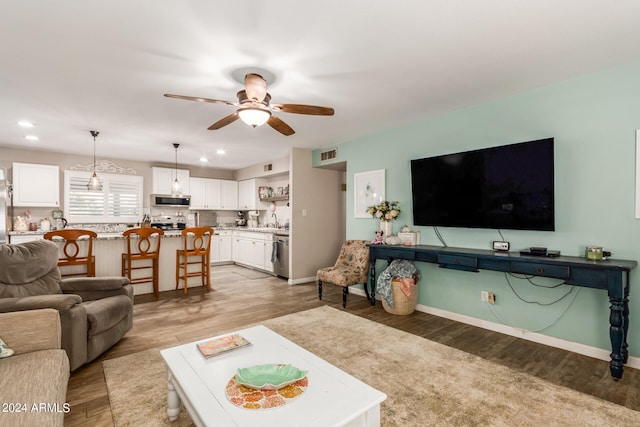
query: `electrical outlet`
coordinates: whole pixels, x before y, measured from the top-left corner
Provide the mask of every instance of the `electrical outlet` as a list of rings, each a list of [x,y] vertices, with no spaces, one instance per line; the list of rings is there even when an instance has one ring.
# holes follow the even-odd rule
[[[496,298],[495,294],[492,292],[488,292],[488,302],[491,304],[495,304]]]
[[[481,302],[488,302],[489,295],[488,291],[481,291]]]
[[[494,251],[509,251],[510,247],[510,243],[505,241],[493,241],[492,243],[492,247]]]

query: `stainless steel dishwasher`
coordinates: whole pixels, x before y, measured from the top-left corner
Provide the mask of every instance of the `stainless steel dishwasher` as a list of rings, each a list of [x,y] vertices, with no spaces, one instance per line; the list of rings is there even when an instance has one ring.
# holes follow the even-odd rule
[[[283,235],[275,235],[274,237],[278,253],[277,254],[277,258],[274,264],[274,273],[279,276],[286,278],[290,277],[289,276],[289,236]]]

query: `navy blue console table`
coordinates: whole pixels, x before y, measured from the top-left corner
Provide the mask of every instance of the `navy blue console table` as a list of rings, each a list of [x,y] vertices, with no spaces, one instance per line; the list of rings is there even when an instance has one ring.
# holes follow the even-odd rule
[[[562,256],[554,258],[533,256],[526,256],[511,252],[497,252],[486,250],[419,245],[414,246],[369,245],[370,261],[370,273],[369,284],[364,289],[373,307],[375,303],[375,266],[377,260],[384,260],[388,263],[394,259],[403,259],[437,264],[443,268],[474,272],[481,270],[489,270],[562,279],[568,285],[607,290],[610,303],[610,315],[609,324],[611,346],[612,350],[611,354],[610,369],[612,377],[617,380],[622,377],[623,367],[628,357],[628,346],[627,342],[629,309],[628,304],[630,271],[638,265],[636,261],[610,259],[602,261],[590,261],[582,257]]]

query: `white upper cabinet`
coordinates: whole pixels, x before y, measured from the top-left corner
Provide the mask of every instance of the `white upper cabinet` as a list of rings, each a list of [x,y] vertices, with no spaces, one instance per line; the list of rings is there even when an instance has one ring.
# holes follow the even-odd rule
[[[265,209],[265,205],[259,200],[258,187],[264,186],[266,181],[262,179],[250,179],[248,180],[239,181],[238,186],[238,209],[243,210],[254,210]]]
[[[238,210],[238,181],[222,180],[220,182],[220,209],[225,210]]]
[[[190,209],[197,210],[211,210],[220,209],[220,189],[221,185],[220,180],[215,179],[197,178],[191,178],[190,181],[191,198]]]
[[[191,202],[190,209],[195,210],[238,210],[238,184],[236,181],[215,179],[199,178],[190,178]]]
[[[152,167],[152,194],[157,194],[168,195],[172,193],[172,186],[176,176],[176,169],[174,168]],[[180,190],[183,195],[190,195],[190,170],[177,169],[177,177],[180,184]]]
[[[60,207],[60,200],[59,167],[55,165],[34,164],[20,163],[13,163],[13,205],[23,207]]]

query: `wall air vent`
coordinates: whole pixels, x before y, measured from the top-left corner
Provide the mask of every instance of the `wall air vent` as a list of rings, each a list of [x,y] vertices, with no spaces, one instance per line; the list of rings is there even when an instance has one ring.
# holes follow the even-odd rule
[[[272,171],[272,164],[265,164],[264,166],[264,170],[265,172]]]
[[[336,150],[335,148],[330,150],[324,151],[320,153],[320,158],[321,162],[329,161],[331,160],[335,160],[337,157],[337,148]]]

